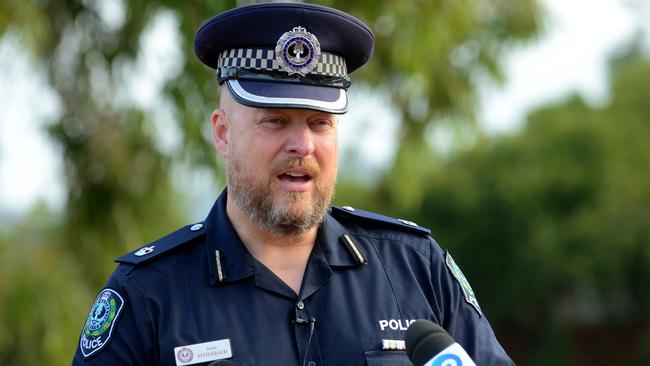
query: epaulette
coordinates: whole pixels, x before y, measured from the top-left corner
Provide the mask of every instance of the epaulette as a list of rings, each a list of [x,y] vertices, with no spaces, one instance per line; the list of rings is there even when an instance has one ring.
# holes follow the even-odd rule
[[[402,219],[398,219],[366,211],[361,210],[348,206],[332,206],[331,213],[336,216],[347,217],[353,217],[362,219],[368,221],[372,221],[379,222],[383,224],[389,224],[392,226],[407,230],[408,231],[419,233],[430,236],[431,232],[428,228],[421,227],[414,222]]]
[[[205,227],[203,223],[197,223],[192,225],[188,225],[177,230],[136,250],[126,254],[116,259],[115,262],[137,265],[147,262],[173,249],[181,246],[204,234],[205,232]]]

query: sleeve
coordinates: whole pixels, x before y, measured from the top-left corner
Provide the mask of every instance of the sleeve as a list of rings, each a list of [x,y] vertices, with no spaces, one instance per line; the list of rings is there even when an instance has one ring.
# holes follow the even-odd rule
[[[74,357],[71,365],[144,365],[157,364],[153,358],[152,345],[149,337],[143,337],[143,329],[147,329],[146,317],[138,316],[138,312],[144,309],[135,290],[124,285],[126,283],[123,268],[118,267],[95,299],[85,320]]]
[[[485,366],[492,365],[515,365],[498,341],[488,321],[482,312],[471,286],[448,252],[444,253],[437,243],[431,238],[431,251],[432,281],[440,311],[439,318],[441,325],[465,350],[477,365]]]

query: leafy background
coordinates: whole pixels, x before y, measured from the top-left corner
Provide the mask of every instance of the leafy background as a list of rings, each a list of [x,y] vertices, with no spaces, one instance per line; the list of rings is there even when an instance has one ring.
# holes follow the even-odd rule
[[[354,74],[355,88],[382,96],[398,121],[394,154],[380,169],[369,171],[362,155],[354,147],[344,150],[336,202],[409,219],[432,229],[435,239],[452,252],[471,282],[500,340],[519,365],[561,365],[650,364],[650,228],[647,223],[650,216],[650,103],[650,61],[638,37],[610,60],[610,99],[596,107],[576,96],[530,112],[522,129],[507,135],[490,135],[481,129],[476,117],[478,80],[503,81],[503,57],[511,46],[531,41],[543,33],[545,14],[537,0],[330,1],[317,2],[337,7],[369,23],[377,36],[375,54],[368,66]],[[224,183],[223,169],[206,134],[210,114],[218,99],[213,75],[193,57],[193,32],[211,15],[237,5],[236,1],[121,1],[124,19],[109,19],[101,1],[9,0],[0,3],[0,36],[16,39],[38,67],[42,68],[61,106],[59,115],[47,125],[46,132],[62,154],[66,197],[62,211],[38,204],[26,216],[0,227],[0,364],[69,364],[91,300],[115,266],[111,260],[188,222],[197,203],[208,207]],[[145,38],[157,19],[171,18],[181,38],[165,40],[177,44],[181,51],[174,60],[148,60]],[[137,101],[146,88],[137,85],[138,74],[146,64],[166,64],[154,108]],[[437,149],[430,131],[442,125],[456,137],[450,150]],[[214,196],[197,198],[190,194],[196,176],[208,177],[214,184]],[[358,123],[370,130],[376,116],[371,113]],[[164,135],[172,133],[179,142],[166,145]]]

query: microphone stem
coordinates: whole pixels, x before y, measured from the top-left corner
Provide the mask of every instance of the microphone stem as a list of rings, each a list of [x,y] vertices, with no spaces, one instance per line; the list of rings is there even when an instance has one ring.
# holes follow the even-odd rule
[[[314,332],[315,326],[315,319],[310,319],[309,324],[310,322],[310,332],[307,344],[305,351],[305,354],[303,360],[302,366],[306,366],[307,359],[308,353],[309,355],[310,346]]]

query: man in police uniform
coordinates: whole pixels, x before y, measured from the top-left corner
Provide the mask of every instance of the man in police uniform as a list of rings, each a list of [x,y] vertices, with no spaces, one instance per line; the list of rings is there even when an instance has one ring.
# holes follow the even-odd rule
[[[410,365],[404,351],[404,332],[415,319],[430,319],[445,328],[479,365],[512,365],[496,338],[460,268],[429,236],[430,231],[408,221],[394,219],[348,207],[329,207],[336,179],[338,115],[347,112],[348,74],[363,65],[372,54],[374,39],[369,27],[348,14],[319,5],[269,3],[236,8],[212,18],[198,30],[195,40],[195,53],[204,64],[216,69],[221,91],[220,107],[212,116],[214,147],[227,163],[228,184],[204,222],[187,226],[118,259],[120,264],[94,301],[83,328],[73,365],[181,365],[218,363],[242,365]]]

